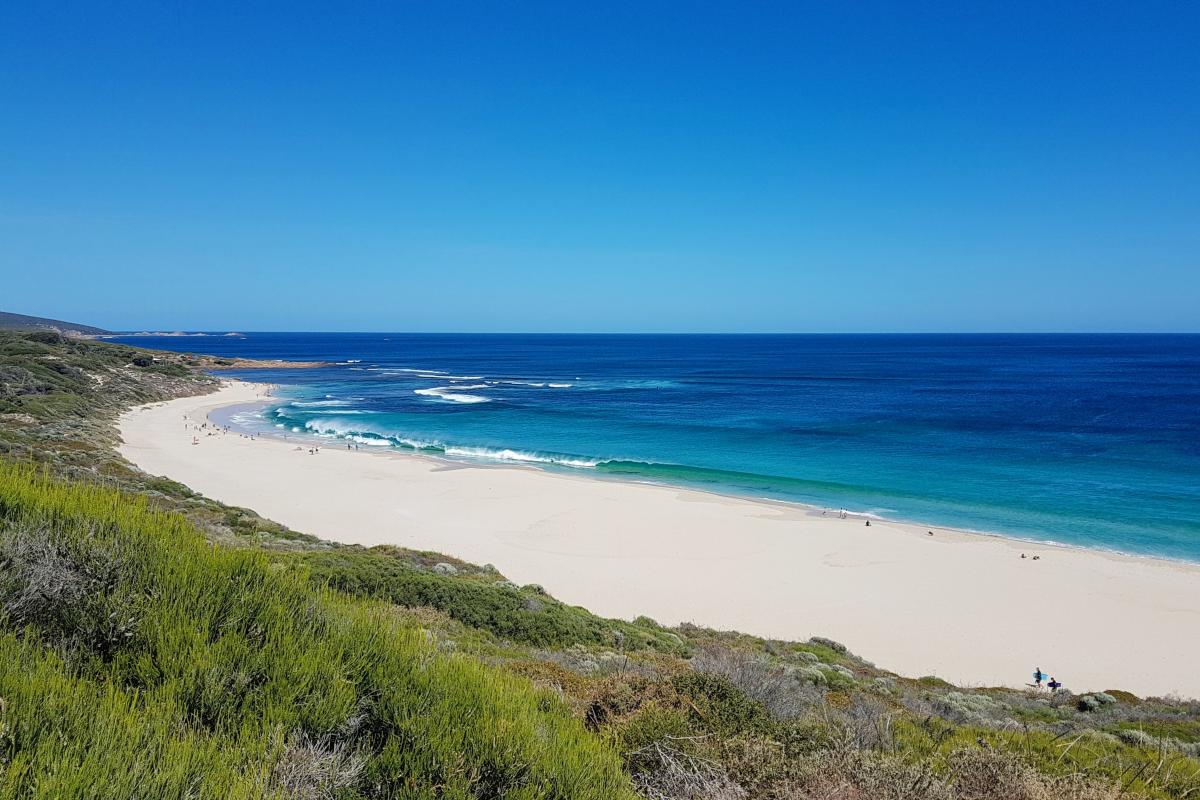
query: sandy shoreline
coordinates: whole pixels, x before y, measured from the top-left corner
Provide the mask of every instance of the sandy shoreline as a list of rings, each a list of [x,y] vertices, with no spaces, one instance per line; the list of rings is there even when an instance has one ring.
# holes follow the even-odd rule
[[[1121,688],[1141,694],[1200,696],[1199,645],[1192,633],[1200,628],[1200,566],[958,532],[892,522],[840,519],[791,504],[726,497],[693,490],[558,474],[523,467],[459,465],[397,452],[350,452],[331,442],[314,456],[297,441],[202,435],[195,446],[182,417],[200,421],[217,408],[260,400],[259,385],[230,381],[218,393],[135,408],[121,417],[122,455],[149,473],[167,476],[222,502],[248,507],[295,529],[340,542],[388,544],[439,551],[477,563],[492,563],[517,583],[539,583],[558,598],[604,615],[629,618],[643,613],[669,625],[684,621],[784,639],[830,636],[890,670],[913,676],[933,674],[965,685],[1021,685],[1038,665],[1074,690]]]

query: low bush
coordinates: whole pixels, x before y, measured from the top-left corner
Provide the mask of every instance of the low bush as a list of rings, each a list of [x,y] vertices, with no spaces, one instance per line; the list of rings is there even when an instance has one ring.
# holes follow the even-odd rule
[[[770,715],[778,719],[793,719],[805,713],[821,703],[824,697],[823,692],[816,688],[818,681],[809,679],[795,670],[773,666],[763,657],[740,650],[717,647],[707,647],[698,651],[691,661],[691,668],[699,673],[723,676],[747,697],[761,704]],[[822,683],[825,676],[818,671]]]
[[[600,618],[580,608],[565,605],[540,592],[515,590],[490,576],[461,575],[447,571],[444,561],[428,570],[387,548],[368,550],[344,548],[335,551],[302,553],[286,557],[290,563],[303,564],[314,580],[354,596],[382,599],[406,607],[426,606],[442,610],[463,624],[488,631],[500,638],[540,647],[584,644],[629,650],[654,649],[672,653],[682,651],[677,639],[658,628]]]

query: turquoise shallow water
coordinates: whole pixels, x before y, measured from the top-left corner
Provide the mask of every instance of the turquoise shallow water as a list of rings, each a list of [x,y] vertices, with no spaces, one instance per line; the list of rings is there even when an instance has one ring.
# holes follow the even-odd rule
[[[850,336],[657,336],[342,334],[260,334],[237,338],[129,338],[135,344],[235,356],[329,360],[337,365],[314,370],[256,371],[243,376],[278,383],[285,397],[246,424],[375,447],[417,450],[454,458],[532,464],[590,474],[691,485],[718,491],[835,506],[894,518],[1200,562],[1200,336],[1100,335]]]

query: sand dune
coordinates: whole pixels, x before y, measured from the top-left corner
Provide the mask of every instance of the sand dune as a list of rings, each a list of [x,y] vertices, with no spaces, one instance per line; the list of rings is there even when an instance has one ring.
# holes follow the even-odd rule
[[[785,639],[830,636],[883,666],[911,676],[934,675],[967,685],[1020,685],[1038,665],[1074,690],[1121,688],[1141,694],[1199,695],[1200,566],[1007,540],[915,525],[846,519],[796,505],[722,497],[698,491],[550,473],[521,467],[465,466],[397,452],[348,452],[332,441],[317,456],[295,449],[301,441],[202,435],[195,446],[182,418],[201,419],[218,407],[261,400],[261,386],[229,381],[217,394],[136,408],[121,418],[122,454],[149,473],[171,477],[214,499],[249,508],[300,531],[341,542],[396,545],[437,551],[496,567],[518,583],[539,583],[555,596],[604,615],[629,618],[643,613],[669,625],[684,621]]]

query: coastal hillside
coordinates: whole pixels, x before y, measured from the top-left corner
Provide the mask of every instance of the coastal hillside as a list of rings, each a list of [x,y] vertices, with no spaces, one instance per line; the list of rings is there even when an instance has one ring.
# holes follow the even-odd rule
[[[47,330],[72,335],[103,335],[111,332],[97,327],[53,319],[24,315],[0,311],[0,330]]]
[[[432,552],[334,544],[198,495],[182,484],[142,473],[117,455],[113,420],[128,406],[213,390],[213,361],[40,333],[0,332],[0,797],[479,798],[573,798],[889,800],[1089,800],[1200,797],[1200,703],[1176,698],[1142,698],[1116,688],[1094,694],[954,686],[935,678],[897,675],[852,653],[831,637],[791,643],[688,625],[667,628],[648,618],[610,620],[556,600],[536,585],[517,586],[496,570]],[[1097,631],[1097,647],[1120,647],[1120,631]]]

